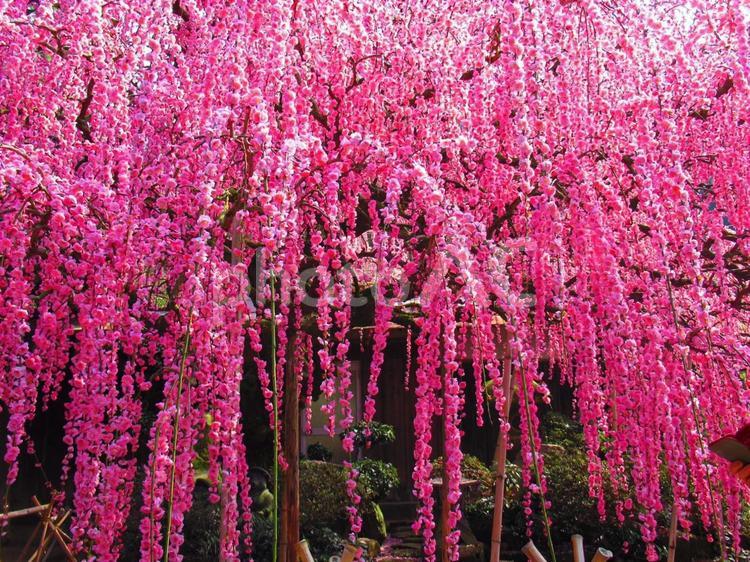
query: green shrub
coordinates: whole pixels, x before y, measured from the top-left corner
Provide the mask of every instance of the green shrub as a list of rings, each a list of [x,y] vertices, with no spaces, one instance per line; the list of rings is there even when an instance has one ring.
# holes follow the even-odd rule
[[[477,457],[470,455],[464,455],[461,465],[462,478],[466,479],[479,481],[476,489],[463,489],[465,504],[472,503],[482,498],[494,496],[494,472],[488,467]],[[438,457],[433,463],[433,475],[438,476],[442,475],[443,465],[443,461],[442,457]]]
[[[562,414],[554,412],[548,412],[542,420],[541,427],[541,433],[544,443],[560,445],[566,449],[582,451],[584,450],[583,428],[581,424],[573,420]]]
[[[478,539],[489,544],[491,537],[492,522],[494,515],[494,481],[492,488],[483,485],[481,490],[485,495],[474,501],[465,501],[464,514]],[[505,468],[506,474],[504,500],[504,523],[506,540],[513,527],[508,521],[516,518],[515,512],[519,512],[518,508],[521,485],[521,468],[507,460]],[[523,532],[523,528],[519,527],[518,531]]]
[[[347,519],[347,508],[349,501],[346,491],[347,471],[343,466],[326,462],[305,460],[300,462],[300,505],[302,526],[307,528],[318,527],[329,527],[335,530],[344,530]]]
[[[329,462],[333,457],[333,453],[326,447],[320,443],[311,443],[307,448],[307,459],[311,460],[315,460]]]
[[[253,548],[252,552],[253,560],[258,561],[272,560],[273,542],[274,533],[272,519],[256,515],[253,517],[252,528],[252,540]],[[217,560],[217,558],[213,558],[205,560]]]
[[[311,553],[314,559],[318,561],[327,561],[331,556],[340,555],[343,549],[344,541],[338,533],[328,527],[312,525],[302,528],[302,537],[308,541]],[[257,556],[254,560],[265,560],[267,559]]]
[[[379,444],[392,443],[395,441],[395,432],[393,426],[375,421],[369,423],[362,421],[356,423],[351,427],[354,434],[354,444],[357,449],[361,449],[366,447]],[[342,433],[340,436],[342,438],[346,435]]]
[[[354,467],[359,473],[358,483],[360,488],[363,492],[364,497],[373,501],[380,501],[386,497],[390,492],[398,487],[400,483],[398,472],[395,466],[389,463],[383,461],[371,459],[363,459],[354,463]]]
[[[606,484],[604,490],[607,509],[606,517],[601,521],[597,508],[597,500],[589,496],[588,469],[589,464],[580,424],[560,414],[548,413],[542,421],[541,430],[545,443],[559,446],[547,448],[544,455],[544,471],[548,486],[547,498],[552,504],[548,511],[552,524],[552,534],[556,543],[567,543],[574,532],[583,535],[586,544],[604,546],[616,552],[620,551],[623,543],[628,541],[630,549],[624,560],[645,560],[645,550],[642,542],[637,515],[621,524],[614,515],[614,506],[617,498]],[[537,532],[543,528],[537,497],[532,506]],[[663,528],[669,521],[659,521]]]
[[[204,485],[197,485],[194,492],[192,508],[185,514],[184,527],[184,533],[185,541],[181,549],[185,562],[199,562],[218,559],[219,551],[219,533],[221,518],[219,502],[214,504],[209,501],[209,494],[208,487]]]
[[[491,540],[491,532],[494,513],[494,498],[490,497],[480,499],[466,506],[463,510],[463,514],[467,519],[473,532],[480,541],[487,543]]]

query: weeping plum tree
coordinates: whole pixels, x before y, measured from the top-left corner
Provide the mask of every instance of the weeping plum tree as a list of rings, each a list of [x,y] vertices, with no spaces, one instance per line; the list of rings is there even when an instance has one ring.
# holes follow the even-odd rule
[[[347,429],[353,423],[348,352],[354,292],[369,282],[377,299],[365,417],[372,420],[386,338],[398,299],[419,303],[414,329],[415,396],[414,494],[422,504],[414,527],[423,534],[429,560],[436,552],[430,439],[437,416],[445,420],[445,481],[449,528],[460,519],[461,419],[466,376],[495,383],[490,413],[501,417],[505,399],[493,317],[503,317],[521,404],[524,486],[536,495],[544,492],[535,399],[547,392],[539,358],[549,358],[573,389],[588,452],[591,490],[603,511],[605,485],[628,498],[615,505],[619,517],[638,516],[646,543],[656,539],[660,473],[667,471],[679,513],[698,508],[704,525],[720,538],[737,528],[742,490],[708,454],[706,441],[748,419],[748,232],[750,226],[748,49],[748,12],[742,2],[607,0],[406,2],[155,0],[151,2],[1,0],[0,16],[0,403],[8,421],[4,457],[11,486],[30,441],[27,428],[40,410],[66,396],[64,477],[72,481],[73,547],[84,559],[117,560],[133,494],[144,391],[159,391],[158,415],[149,433],[141,524],[141,560],[179,560],[184,516],[192,503],[194,443],[206,432],[213,497],[223,508],[222,558],[235,561],[250,544],[250,500],[239,393],[246,348],[256,362],[272,427],[282,433],[283,371],[296,368],[304,396],[311,388],[304,370],[314,356],[323,374],[322,392]],[[352,481],[352,534],[361,530]],[[459,533],[452,531],[443,548],[454,558]],[[302,316],[313,311],[314,331],[304,336]],[[472,348],[472,376],[460,359]],[[371,252],[355,251],[364,232]],[[267,343],[270,325],[275,333],[272,361]]]

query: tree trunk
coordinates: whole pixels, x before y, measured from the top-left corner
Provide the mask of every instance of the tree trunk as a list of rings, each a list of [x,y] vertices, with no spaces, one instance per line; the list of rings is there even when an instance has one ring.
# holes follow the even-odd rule
[[[288,346],[287,359],[284,380],[284,391],[285,401],[284,416],[283,453],[288,465],[283,482],[283,501],[282,508],[280,562],[297,562],[297,546],[300,541],[299,463],[300,422],[299,417],[300,391],[295,371],[295,344],[296,338],[292,337]]]
[[[490,562],[499,562],[500,556],[503,520],[504,498],[504,493],[506,477],[507,439],[507,432],[500,428],[494,457],[496,466],[495,483],[495,499],[493,517],[491,543]],[[508,421],[514,390],[514,375],[512,371],[510,347],[507,332],[503,326],[501,332],[502,341],[500,345],[503,359],[503,393],[505,397],[505,402],[503,408],[503,421]]]

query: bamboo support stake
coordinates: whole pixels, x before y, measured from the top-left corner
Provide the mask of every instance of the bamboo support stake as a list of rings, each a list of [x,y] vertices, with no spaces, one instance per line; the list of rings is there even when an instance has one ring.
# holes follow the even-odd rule
[[[448,465],[447,461],[448,457],[447,444],[447,427],[449,420],[444,408],[442,419],[443,424],[442,433],[443,464],[442,471],[442,484],[440,490],[440,506],[441,510],[440,519],[440,534],[442,554],[441,558],[442,562],[450,562],[451,558],[447,542],[449,534],[450,506],[448,495],[449,490]],[[445,405],[447,383],[444,379],[443,384],[443,402]],[[443,377],[445,377],[445,373],[443,369]]]
[[[585,557],[583,543],[583,537],[579,534],[574,534],[571,538],[573,558],[574,562],[585,562]]]
[[[315,562],[310,551],[309,546],[307,541],[303,539],[297,543],[297,562]]]
[[[67,512],[62,520],[61,520],[50,526],[53,534],[54,534],[58,544],[63,551],[68,561],[69,562],[76,562],[76,559],[67,543],[71,540],[59,527],[70,514],[70,512]]]
[[[43,523],[41,540],[37,549],[33,557],[30,561],[37,562],[41,562],[43,554],[46,552],[48,544],[51,540],[51,539],[48,535],[50,520],[54,504],[50,503],[42,516]],[[38,503],[36,496],[33,497],[34,503]]]
[[[71,539],[65,532],[61,530],[63,523],[67,520],[71,513],[70,511],[66,511],[63,515],[56,517],[54,521],[49,521],[49,517],[47,520],[49,527],[53,534],[58,544],[63,551],[68,561],[69,562],[76,562],[76,558],[71,551],[68,545],[71,541]],[[37,510],[43,508],[52,510],[52,503],[41,505],[36,496],[31,496]],[[36,511],[36,513],[41,513],[41,511]],[[44,516],[40,515],[43,518],[48,516]]]
[[[592,559],[592,562],[605,562],[609,560],[613,557],[613,553],[608,550],[603,548],[599,548]]]
[[[449,535],[450,506],[448,498],[448,488],[449,484],[448,473],[447,429],[449,421],[445,407],[443,407],[443,412],[440,421],[441,432],[440,437],[443,461],[440,490],[440,512],[439,535],[438,547],[441,551],[441,562],[451,562],[451,558],[447,543],[447,539]],[[441,367],[440,372],[442,380],[442,394],[443,404],[445,404],[447,395],[447,385],[445,368]],[[444,357],[444,341],[441,333],[439,357]],[[345,562],[342,558],[341,562]]]
[[[273,445],[274,449],[273,464],[273,509],[272,513],[273,529],[272,562],[278,562],[279,546],[279,489],[279,443],[280,439],[279,428],[279,408],[277,360],[277,340],[275,280],[273,272],[269,277],[270,288],[271,334],[270,366],[273,404],[273,434],[274,438]]]
[[[49,504],[42,504],[40,505],[9,512],[7,513],[0,513],[0,521],[4,521],[27,516],[42,512],[46,510]]]
[[[229,498],[227,493],[226,486],[219,485],[220,497],[220,504],[221,514],[219,530],[219,544],[224,546],[227,533],[227,527],[224,515]],[[220,549],[219,562],[226,562],[223,552],[223,549]]]
[[[341,558],[341,562],[354,562],[361,553],[360,548],[352,544],[345,545],[343,553]]]
[[[521,550],[524,555],[532,562],[547,562],[541,553],[534,544],[533,541],[530,540]]]
[[[506,474],[507,444],[507,433],[500,427],[495,453],[495,490],[494,494],[495,500],[493,515],[490,562],[499,562],[500,557],[503,521],[504,497]],[[513,375],[511,367],[511,357],[509,343],[506,328],[501,325],[501,333],[502,341],[501,345],[503,360],[503,393],[505,400],[503,407],[503,423],[508,421],[512,401],[513,385]]]
[[[53,521],[49,520],[46,526],[48,533],[37,549],[35,557],[41,556],[41,562],[43,562],[47,560],[53,547],[53,541],[57,541],[58,544],[64,552],[68,562],[76,562],[76,559],[70,551],[66,543],[71,541],[69,537],[59,529],[70,514],[70,510],[64,514]]]
[[[673,505],[669,532],[668,553],[667,562],[675,562],[677,538],[677,531],[679,515],[679,508],[676,502]]]

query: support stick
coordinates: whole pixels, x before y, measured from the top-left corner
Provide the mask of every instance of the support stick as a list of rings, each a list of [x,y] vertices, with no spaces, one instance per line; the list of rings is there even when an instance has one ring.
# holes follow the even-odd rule
[[[669,532],[668,555],[667,562],[675,562],[677,538],[677,532],[679,513],[679,508],[676,502],[673,505]]]
[[[592,562],[605,562],[613,557],[613,553],[608,550],[603,548],[599,548],[592,559]]]
[[[303,539],[297,543],[297,562],[315,562],[310,551],[307,541]]]
[[[574,534],[571,538],[573,558],[574,562],[585,562],[585,557],[583,543],[583,537],[579,534]]]
[[[531,562],[547,562],[546,560],[531,540],[520,550]]]
[[[501,547],[503,520],[505,482],[506,478],[507,442],[507,432],[500,428],[495,453],[495,489],[490,558],[490,562],[499,562]],[[505,401],[503,408],[503,421],[508,422],[514,385],[511,363],[510,347],[505,327],[501,325],[501,334],[502,340],[501,345],[503,361],[503,394]]]
[[[442,556],[441,558],[442,562],[451,562],[447,541],[449,534],[450,504],[448,498],[448,490],[449,482],[447,466],[448,453],[447,448],[447,426],[449,421],[444,405],[442,420],[443,425],[442,432],[443,468],[442,469],[442,485],[440,491],[441,498],[440,503],[441,510],[440,525]],[[443,404],[445,404],[447,387],[447,382],[443,380]],[[445,371],[441,370],[444,379],[445,379]]]
[[[275,282],[273,271],[269,277],[271,297],[271,359],[270,363],[272,390],[273,396],[273,432],[274,440],[273,444],[274,448],[273,465],[273,509],[272,513],[273,529],[272,562],[278,562],[279,538],[279,439],[279,406],[277,380],[277,335]]]
[[[37,513],[44,512],[47,508],[49,504],[42,504],[40,505],[9,512],[7,513],[0,513],[0,521],[11,520],[16,518],[23,517]]]

